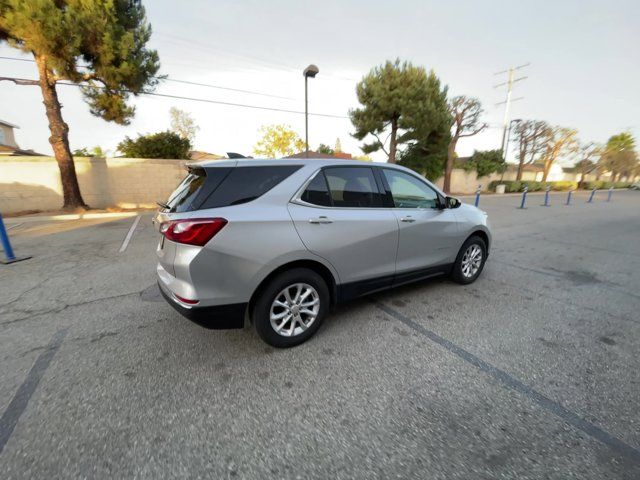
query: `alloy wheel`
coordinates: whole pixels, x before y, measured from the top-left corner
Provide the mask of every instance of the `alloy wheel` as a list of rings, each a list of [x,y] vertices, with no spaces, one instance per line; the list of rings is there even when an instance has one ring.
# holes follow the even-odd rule
[[[308,284],[304,283],[295,283],[284,288],[275,298],[270,309],[270,322],[274,331],[280,335],[286,337],[293,337],[299,335],[305,331],[313,324],[317,317],[320,309],[320,298],[318,293],[315,288]]]
[[[462,259],[461,266],[462,273],[465,278],[471,278],[476,275],[480,268],[482,260],[483,254],[482,250],[480,246],[476,244],[471,244],[467,249],[464,254]]]

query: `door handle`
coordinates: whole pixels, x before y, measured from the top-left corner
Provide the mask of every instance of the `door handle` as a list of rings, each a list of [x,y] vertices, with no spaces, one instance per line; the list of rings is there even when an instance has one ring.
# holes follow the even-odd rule
[[[332,220],[331,220],[325,216],[320,216],[317,218],[313,218],[309,219],[309,223],[316,224],[328,224],[332,223]]]
[[[402,222],[406,222],[411,223],[416,221],[415,219],[410,216],[406,216],[408,217],[403,217],[399,220]]]

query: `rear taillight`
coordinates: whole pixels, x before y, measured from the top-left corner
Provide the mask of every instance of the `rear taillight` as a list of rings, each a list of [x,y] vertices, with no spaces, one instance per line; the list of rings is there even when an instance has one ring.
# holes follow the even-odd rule
[[[203,218],[199,219],[193,219],[173,220],[162,224],[159,231],[169,240],[179,243],[199,246],[203,246],[208,242],[228,223],[226,219],[222,218]]]

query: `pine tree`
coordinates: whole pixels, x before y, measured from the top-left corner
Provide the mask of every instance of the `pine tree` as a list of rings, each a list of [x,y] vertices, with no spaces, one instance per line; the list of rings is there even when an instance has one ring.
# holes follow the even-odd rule
[[[159,58],[156,51],[147,49],[146,44],[151,35],[151,28],[146,19],[145,12],[140,0],[0,0],[0,41],[7,41],[10,45],[34,56],[37,67],[39,79],[30,83],[40,85],[51,134],[49,141],[60,169],[65,209],[87,208],[81,196],[68,137],[69,128],[63,119],[56,86],[60,80],[81,85],[83,95],[93,115],[121,124],[128,124],[136,109],[126,104],[131,94],[135,95],[153,90],[158,81]]]
[[[417,67],[408,62],[401,63],[398,59],[375,68],[357,84],[357,95],[362,107],[351,111],[350,118],[356,130],[353,136],[359,140],[363,140],[370,135],[375,138],[372,142],[364,145],[361,149],[365,154],[383,150],[388,156],[389,163],[395,163],[399,146],[403,144],[413,145],[416,141],[423,144],[417,152],[428,149],[427,141],[434,131],[444,128],[449,129],[450,119],[446,102],[446,88],[441,88],[440,81],[433,71],[427,73],[423,67]],[[382,136],[388,136],[388,143]]]

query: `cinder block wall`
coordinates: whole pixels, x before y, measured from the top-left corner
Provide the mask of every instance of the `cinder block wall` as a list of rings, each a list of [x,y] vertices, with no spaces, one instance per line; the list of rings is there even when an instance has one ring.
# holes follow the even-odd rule
[[[151,208],[156,206],[155,201],[165,201],[185,175],[184,160],[83,157],[75,158],[76,169],[83,198],[88,205],[95,208]],[[58,166],[53,157],[0,157],[0,212],[7,214],[34,210],[43,211],[59,209],[62,205],[62,191]],[[452,193],[457,194],[473,194],[480,183],[483,191],[487,191],[491,181],[500,179],[502,175],[498,174],[478,178],[475,172],[467,172],[461,169],[454,169],[452,173]],[[523,181],[531,181],[536,179],[535,172],[524,172]],[[504,174],[504,180],[515,180],[515,171]],[[578,175],[565,173],[563,180],[575,180]],[[443,181],[441,177],[436,183],[441,188]]]
[[[157,200],[165,201],[186,174],[184,166],[186,162],[182,160],[83,157],[75,159],[76,170],[83,198],[88,205],[95,208],[119,207],[124,208],[139,208],[154,207]],[[51,157],[0,157],[0,213],[13,213],[31,210],[54,210],[62,207],[62,190],[59,170],[55,159]]]

